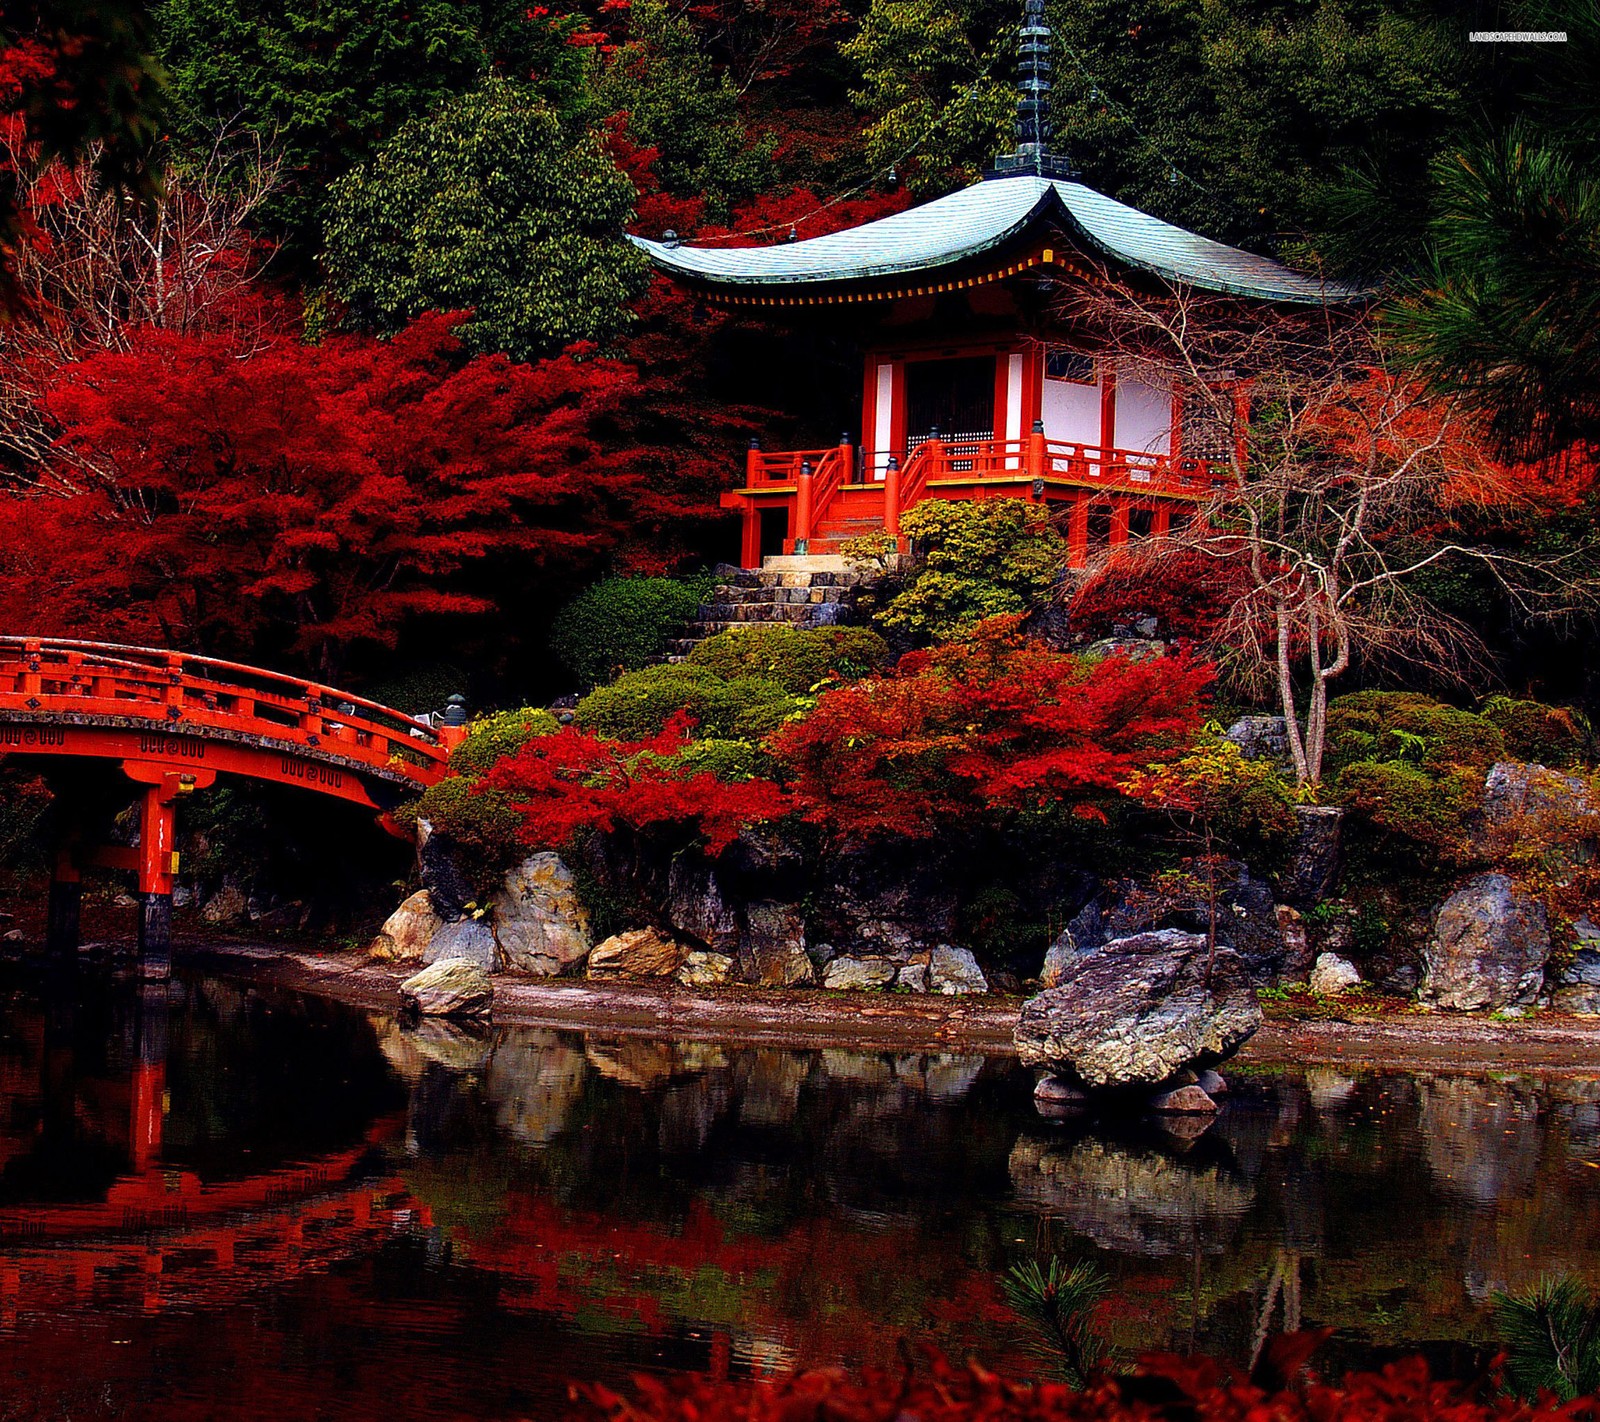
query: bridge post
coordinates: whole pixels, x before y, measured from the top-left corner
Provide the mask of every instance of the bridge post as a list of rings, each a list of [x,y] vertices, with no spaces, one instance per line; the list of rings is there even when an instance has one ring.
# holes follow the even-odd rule
[[[80,946],[82,882],[72,846],[64,845],[58,850],[49,888],[46,930],[46,952],[53,957],[73,957]]]
[[[170,976],[175,818],[172,795],[165,785],[146,786],[141,803],[138,878],[139,915],[138,950],[142,975],[148,979],[164,979]]]

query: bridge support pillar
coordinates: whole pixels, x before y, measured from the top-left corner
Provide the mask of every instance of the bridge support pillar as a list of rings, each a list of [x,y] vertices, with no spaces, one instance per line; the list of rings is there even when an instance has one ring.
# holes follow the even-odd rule
[[[142,975],[147,979],[165,979],[170,976],[173,878],[179,860],[175,848],[175,802],[179,796],[210,785],[215,781],[215,771],[175,772],[159,764],[123,761],[123,773],[143,787],[137,859],[139,910],[138,948]]]
[[[70,847],[65,847],[58,853],[49,889],[46,930],[46,951],[52,957],[73,957],[80,946],[80,931],[82,887],[80,874]]]

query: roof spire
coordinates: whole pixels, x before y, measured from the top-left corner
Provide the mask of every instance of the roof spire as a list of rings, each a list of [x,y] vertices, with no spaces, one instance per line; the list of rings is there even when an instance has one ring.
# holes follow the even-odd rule
[[[988,176],[1007,177],[1024,174],[1073,179],[1078,173],[1066,155],[1051,152],[1050,77],[1052,71],[1051,32],[1045,18],[1045,0],[1025,0],[1023,21],[1019,36],[1018,99],[1015,123],[1016,151],[997,157]]]

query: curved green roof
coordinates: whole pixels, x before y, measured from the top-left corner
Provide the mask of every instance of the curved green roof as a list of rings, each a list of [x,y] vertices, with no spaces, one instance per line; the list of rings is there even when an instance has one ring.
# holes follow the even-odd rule
[[[633,238],[667,274],[717,287],[766,288],[827,284],[934,271],[999,247],[1052,218],[1090,250],[1173,283],[1269,301],[1308,303],[1346,302],[1370,294],[1367,289],[1329,282],[1294,270],[1270,258],[1249,253],[1180,228],[1073,181],[1030,174],[988,179],[917,207],[840,232],[780,245],[749,248],[692,247]]]

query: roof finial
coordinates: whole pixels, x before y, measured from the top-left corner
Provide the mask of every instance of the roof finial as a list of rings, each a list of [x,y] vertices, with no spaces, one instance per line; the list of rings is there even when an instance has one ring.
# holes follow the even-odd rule
[[[1072,178],[1078,175],[1067,156],[1051,152],[1050,79],[1052,69],[1051,32],[1045,18],[1045,0],[1024,0],[1024,15],[1019,37],[1018,96],[1015,124],[1016,150],[996,158],[989,176],[1006,177],[1028,174],[1051,177]]]

